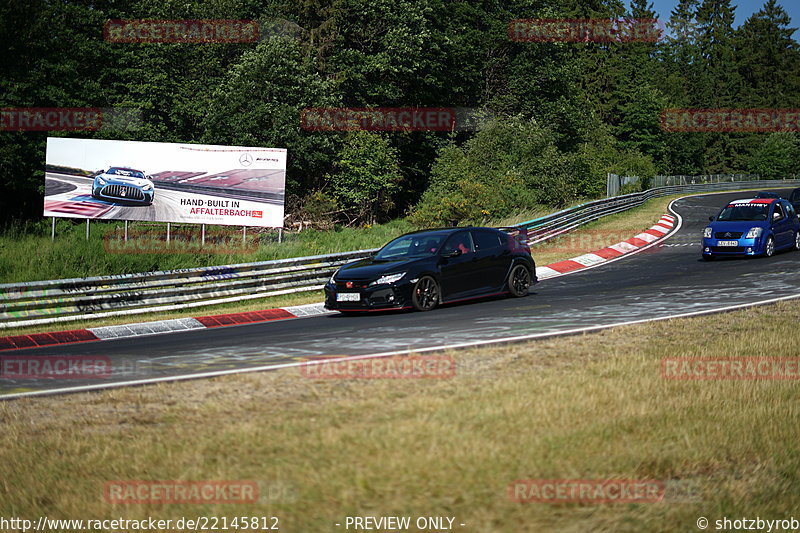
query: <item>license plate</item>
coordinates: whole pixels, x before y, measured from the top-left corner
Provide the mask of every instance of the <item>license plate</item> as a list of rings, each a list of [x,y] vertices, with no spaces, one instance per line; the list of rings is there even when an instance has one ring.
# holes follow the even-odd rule
[[[341,302],[345,302],[360,301],[361,298],[360,293],[337,293],[337,301]]]
[[[718,241],[718,246],[723,247],[735,247],[739,245],[738,241],[734,240],[727,240],[723,241]]]

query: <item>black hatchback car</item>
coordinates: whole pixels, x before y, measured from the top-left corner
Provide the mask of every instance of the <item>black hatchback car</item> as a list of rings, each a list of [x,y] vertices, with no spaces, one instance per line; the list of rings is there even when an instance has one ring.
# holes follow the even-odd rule
[[[370,258],[344,265],[335,272],[325,287],[325,308],[343,312],[414,308],[421,311],[431,310],[440,304],[481,297],[504,294],[520,297],[527,295],[529,287],[536,282],[535,265],[523,233],[484,227],[469,227],[426,230],[406,234],[391,241]]]

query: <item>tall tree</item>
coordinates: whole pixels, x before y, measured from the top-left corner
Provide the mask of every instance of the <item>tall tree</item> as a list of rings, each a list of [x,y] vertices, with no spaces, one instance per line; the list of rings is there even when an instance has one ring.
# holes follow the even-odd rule
[[[791,19],[784,9],[774,0],[768,0],[760,10],[749,17],[736,32],[735,42],[739,74],[742,80],[742,91],[740,96],[742,104],[753,107],[800,107],[800,51],[792,36],[796,28],[790,28]]]

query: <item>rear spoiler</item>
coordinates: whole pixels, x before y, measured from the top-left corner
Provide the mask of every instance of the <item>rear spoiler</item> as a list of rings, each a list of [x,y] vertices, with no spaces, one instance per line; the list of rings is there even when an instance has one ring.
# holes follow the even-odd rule
[[[508,227],[498,227],[497,229],[506,233],[512,238],[512,246],[515,251],[526,251],[530,254],[530,246],[528,240],[528,232],[527,228],[515,226]]]

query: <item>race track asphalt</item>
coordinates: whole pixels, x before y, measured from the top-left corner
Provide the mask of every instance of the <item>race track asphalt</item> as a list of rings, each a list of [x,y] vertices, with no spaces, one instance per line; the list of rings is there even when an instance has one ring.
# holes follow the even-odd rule
[[[710,215],[715,215],[726,201],[751,195],[739,192],[688,197],[675,202],[674,210],[683,220],[678,233],[658,245],[623,259],[578,273],[542,281],[524,299],[496,298],[446,306],[428,313],[410,312],[379,313],[355,316],[334,314],[298,319],[26,350],[3,353],[3,357],[76,355],[109,357],[114,370],[105,383],[279,364],[302,359],[405,350],[542,333],[553,333],[586,326],[614,324],[714,309],[800,294],[800,251],[781,252],[771,258],[733,259],[704,262],[700,256],[700,237]],[[0,394],[96,384],[101,380],[13,380],[0,378]]]

